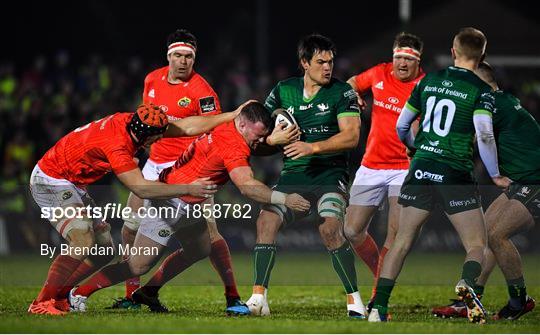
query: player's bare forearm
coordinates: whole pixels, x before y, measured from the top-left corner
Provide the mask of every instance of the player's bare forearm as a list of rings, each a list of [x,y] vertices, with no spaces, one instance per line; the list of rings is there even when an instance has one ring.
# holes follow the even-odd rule
[[[248,165],[243,167],[238,167],[232,170],[229,174],[233,183],[235,184],[243,195],[258,202],[265,203],[270,203],[271,199],[272,190],[262,183],[254,178],[252,169]]]
[[[356,131],[351,129],[351,130],[342,131],[335,135],[324,141],[316,142],[312,144],[314,148],[314,154],[325,154],[351,150],[357,147],[359,136],[359,130]]]
[[[169,199],[181,195],[185,195],[189,194],[197,196],[203,196],[206,194],[210,195],[214,193],[216,188],[214,184],[207,180],[199,180],[191,184],[186,185],[168,184],[157,181],[146,180],[143,176],[141,171],[137,168],[117,175],[119,179],[129,190],[142,199]]]
[[[255,100],[249,100],[245,102],[232,112],[222,113],[217,115],[207,116],[195,116],[189,117],[170,123],[168,128],[163,137],[195,136],[209,132],[214,128],[224,123],[234,120],[235,117],[239,115],[242,109],[248,104],[257,101]]]
[[[231,112],[229,113],[222,113],[217,115],[207,116],[193,116],[178,120],[170,123],[168,128],[163,137],[196,136],[210,131],[221,124],[231,121],[236,117],[235,113]]]
[[[294,160],[307,156],[319,154],[324,154],[333,153],[355,149],[359,139],[360,119],[357,115],[353,117],[341,117],[338,121],[340,132],[326,140],[312,143],[308,143],[300,141],[295,142],[288,145],[284,148],[284,154],[288,157]]]

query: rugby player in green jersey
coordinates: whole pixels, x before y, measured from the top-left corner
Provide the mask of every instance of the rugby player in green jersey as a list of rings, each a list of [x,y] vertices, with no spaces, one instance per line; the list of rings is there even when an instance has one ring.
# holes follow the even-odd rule
[[[497,152],[492,124],[492,115],[494,108],[494,100],[490,87],[474,74],[484,54],[487,41],[483,33],[473,28],[464,28],[454,37],[452,51],[454,65],[440,71],[428,74],[415,88],[401,113],[396,126],[399,138],[407,147],[416,151],[400,194],[399,203],[403,206],[400,216],[398,231],[394,243],[386,255],[378,282],[373,307],[367,320],[374,322],[386,321],[390,295],[407,254],[420,230],[436,203],[441,205],[462,240],[466,253],[461,279],[456,286],[456,293],[463,298],[467,306],[469,321],[481,323],[485,322],[485,311],[473,289],[476,278],[480,275],[486,246],[486,234],[481,204],[473,177],[473,142],[475,131],[481,158],[496,186],[504,188],[509,186],[511,180],[500,175],[497,160]],[[418,133],[415,138],[410,125],[420,115],[420,124]]]
[[[535,300],[527,295],[523,274],[521,258],[514,244],[510,239],[513,235],[531,228],[540,216],[540,127],[537,121],[521,105],[519,99],[507,92],[499,90],[492,67],[483,61],[475,72],[479,77],[493,88],[495,99],[495,111],[493,115],[493,123],[498,150],[499,166],[501,172],[513,181],[508,191],[500,195],[488,208],[486,212],[486,219],[489,248],[485,255],[482,272],[477,281],[474,291],[479,295],[483,295],[484,287],[495,265],[499,264],[507,283],[510,300],[493,318],[515,320],[535,307]],[[458,299],[448,306],[436,307],[432,311],[436,316],[445,317],[466,317],[466,307],[463,301]]]
[[[295,191],[311,202],[311,210],[317,222],[321,238],[331,257],[333,266],[344,286],[347,296],[347,305],[348,315],[355,318],[365,318],[365,309],[358,291],[353,252],[343,233],[343,220],[347,203],[348,167],[348,151],[357,147],[360,126],[359,111],[356,94],[350,85],[332,77],[332,73],[336,51],[333,42],[324,36],[313,34],[301,39],[298,49],[298,57],[305,76],[290,78],[278,83],[267,97],[265,104],[270,112],[282,107],[293,115],[301,131],[300,139],[291,143],[292,136],[279,136],[283,129],[279,125],[267,140],[268,145],[284,145],[284,166],[274,192],[274,197],[282,197],[281,192]],[[255,276],[252,297],[246,302],[253,315],[270,315],[267,297],[269,280],[276,256],[276,236],[281,227],[298,219],[302,213],[293,212],[281,205],[264,206],[257,220],[257,238],[254,250],[254,270]]]

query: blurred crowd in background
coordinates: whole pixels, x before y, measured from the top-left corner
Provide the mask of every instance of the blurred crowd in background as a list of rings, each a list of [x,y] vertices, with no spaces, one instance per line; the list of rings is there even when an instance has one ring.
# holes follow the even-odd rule
[[[31,64],[21,65],[14,62],[0,62],[0,200],[0,219],[8,224],[8,239],[16,244],[36,246],[50,238],[50,225],[42,223],[31,198],[26,191],[29,176],[38,159],[61,137],[77,127],[118,111],[133,111],[141,101],[144,77],[153,69],[166,65],[166,61],[150,63],[138,57],[127,58],[121,62],[104,61],[100,55],[89,55],[86,59],[74,60],[67,51],[61,50],[52,55],[38,55]],[[263,101],[270,90],[279,80],[300,74],[298,69],[278,66],[266,73],[257,73],[246,55],[232,54],[228,57],[219,56],[228,62],[196,62],[195,69],[206,78],[218,94],[224,111],[230,111],[246,100],[254,98]],[[498,68],[499,81],[502,87],[510,91],[520,98],[523,106],[540,121],[540,82],[537,69]],[[272,182],[280,171],[280,158],[256,158],[255,169],[258,177],[268,183]],[[365,64],[365,68],[351,68],[352,61],[341,53],[336,62],[334,77],[345,80],[375,64]],[[362,115],[363,123],[360,144],[352,159],[351,170],[355,170],[361,157],[369,129],[370,110]],[[100,184],[113,184],[117,192],[106,192],[107,202],[123,202],[126,193],[113,176],[103,178]],[[423,65],[425,72],[437,69],[427,61]]]

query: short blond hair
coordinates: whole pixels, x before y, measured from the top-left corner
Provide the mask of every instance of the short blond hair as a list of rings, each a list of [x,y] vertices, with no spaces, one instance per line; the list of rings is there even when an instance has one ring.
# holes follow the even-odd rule
[[[485,35],[479,30],[471,27],[465,27],[467,28],[462,28],[454,38],[453,43],[453,47],[458,57],[461,57],[479,62],[483,59],[487,43],[487,39]]]

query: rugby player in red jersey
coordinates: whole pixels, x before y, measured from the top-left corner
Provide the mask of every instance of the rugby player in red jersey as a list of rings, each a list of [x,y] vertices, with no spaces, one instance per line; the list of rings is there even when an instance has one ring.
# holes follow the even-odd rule
[[[167,39],[167,55],[168,65],[157,69],[149,73],[146,77],[144,83],[143,101],[153,103],[161,107],[166,113],[169,120],[176,120],[195,115],[207,116],[221,113],[221,109],[217,94],[203,77],[193,69],[197,52],[197,38],[187,30],[181,29],[170,34]],[[236,285],[232,265],[231,255],[227,243],[219,232],[214,217],[206,218],[212,246],[210,257],[212,264],[220,276],[225,286],[225,295],[227,302],[227,311],[236,314],[246,314],[250,312],[241,300]],[[160,172],[164,169],[173,165],[176,160],[197,137],[182,137],[180,138],[167,138],[158,141],[151,146],[150,156],[142,170],[145,179],[152,180],[157,180]],[[140,285],[140,277],[135,277],[126,280],[126,293],[125,297],[117,299],[111,308],[138,308],[133,302],[131,295]],[[125,220],[122,230],[122,238],[124,245],[132,245],[141,220],[137,215]],[[127,203],[134,211],[143,206],[143,200],[135,194],[131,193]],[[208,199],[206,203],[213,204],[212,199]]]
[[[209,134],[198,137],[173,165],[160,173],[159,180],[169,184],[185,184],[201,178],[207,178],[218,185],[223,185],[230,179],[240,190],[243,195],[262,203],[282,204],[296,211],[307,211],[310,203],[298,194],[288,194],[272,190],[255,178],[248,161],[251,150],[256,148],[270,132],[272,125],[272,119],[264,106],[256,101],[245,106],[235,119],[216,128]],[[158,254],[135,254],[120,263],[107,266],[79,287],[73,290],[69,297],[72,308],[76,311],[85,311],[88,297],[97,290],[113,285],[134,275],[139,276],[149,271],[161,257],[163,250],[173,235],[181,241],[183,248],[169,255],[148,283],[133,294],[134,301],[148,305],[154,312],[167,312],[166,308],[159,302],[157,292],[162,285],[195,262],[209,255],[211,246],[207,225],[199,223],[192,224],[186,219],[193,204],[201,203],[205,198],[198,196],[180,196],[182,197],[162,200],[145,200],[145,207],[168,208],[179,215],[173,217],[143,218],[135,240],[134,248],[157,248]]]
[[[344,232],[358,256],[366,263],[377,279],[384,257],[395,237],[401,207],[397,202],[400,188],[408,171],[409,163],[405,146],[400,142],[395,130],[395,126],[401,110],[415,86],[425,76],[420,67],[420,58],[424,44],[418,36],[402,32],[395,37],[393,45],[393,61],[379,64],[351,78],[347,81],[359,95],[359,104],[362,109],[366,109],[366,102],[360,97],[371,90],[373,97],[373,103],[371,117],[371,129],[368,136],[366,150],[350,191],[350,204],[347,210]],[[387,196],[389,205],[387,233],[384,245],[380,252],[374,240],[367,232],[371,219]]]
[[[222,123],[232,120],[240,111],[209,117],[192,117],[169,123],[165,114],[160,108],[152,104],[144,104],[138,107],[136,113],[117,113],[75,129],[57,142],[37,163],[30,178],[30,186],[33,198],[42,210],[42,215],[53,210],[64,209],[57,217],[47,217],[72,248],[88,248],[94,245],[111,245],[110,227],[106,222],[92,218],[86,209],[88,205],[93,206],[93,202],[86,190],[86,186],[92,184],[109,172],[114,172],[122,183],[141,198],[166,198],[182,194],[190,194],[200,196],[211,196],[215,191],[214,183],[205,179],[194,180],[190,185],[167,185],[161,182],[145,180],[134,159],[134,155],[138,149],[149,146],[161,137],[178,136],[192,136],[203,133]],[[70,309],[65,298],[67,294],[66,289],[82,280],[110,261],[109,257],[100,259],[83,255],[58,255],[50,267],[46,281],[40,293],[28,309],[29,313],[59,315]],[[78,213],[72,216],[67,212]]]

